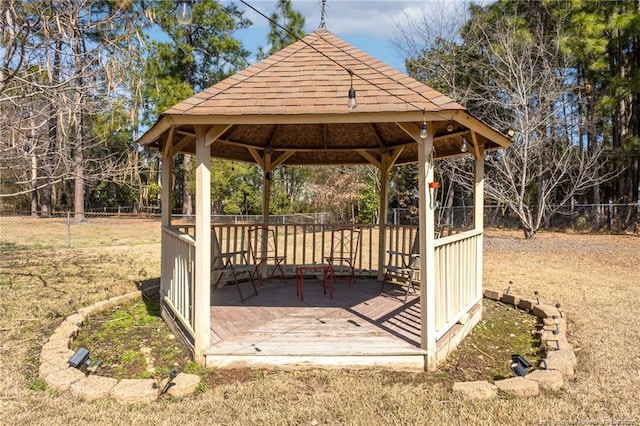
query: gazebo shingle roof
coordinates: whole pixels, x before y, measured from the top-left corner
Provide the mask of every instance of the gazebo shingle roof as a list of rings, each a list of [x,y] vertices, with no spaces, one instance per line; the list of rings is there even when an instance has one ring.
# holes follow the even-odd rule
[[[350,78],[348,69],[354,73],[353,86],[357,94],[357,112],[401,112],[423,110],[430,112],[445,110],[463,110],[464,108],[453,100],[363,52],[323,29],[318,30],[260,62],[222,81],[165,111],[162,115],[175,114],[201,115],[296,114],[344,114],[350,112],[346,107]]]
[[[510,145],[506,137],[469,114],[465,108],[448,97],[363,52],[323,29],[318,29],[292,45],[173,106],[161,114],[157,122],[139,139],[141,144],[163,150],[167,155],[179,152],[195,152],[196,126],[203,126],[210,138],[210,155],[214,157],[260,164],[267,151],[271,152],[271,160],[279,164],[380,164],[384,154],[392,151],[396,164],[416,161],[418,155],[416,134],[423,120],[427,120],[434,131],[434,146],[437,157],[460,155],[461,138],[473,139],[487,150]],[[349,72],[353,73],[353,85],[357,95],[357,108],[351,110],[347,108],[348,93],[352,80]]]

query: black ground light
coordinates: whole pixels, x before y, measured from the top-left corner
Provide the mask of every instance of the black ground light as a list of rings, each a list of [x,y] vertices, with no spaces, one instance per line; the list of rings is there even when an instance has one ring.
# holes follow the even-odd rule
[[[96,372],[98,368],[102,365],[102,361],[98,360],[94,364],[89,356],[89,350],[83,347],[78,349],[66,363],[71,367],[76,368],[88,375]]]
[[[172,381],[177,377],[178,374],[176,370],[172,370],[169,374],[169,377],[167,382],[163,387],[160,393],[160,395],[162,395],[168,391],[171,386],[175,385],[176,384]]]
[[[510,365],[512,371],[518,376],[524,377],[527,373],[527,371],[532,365],[527,361],[520,355],[516,354],[512,354],[511,357],[512,359]]]

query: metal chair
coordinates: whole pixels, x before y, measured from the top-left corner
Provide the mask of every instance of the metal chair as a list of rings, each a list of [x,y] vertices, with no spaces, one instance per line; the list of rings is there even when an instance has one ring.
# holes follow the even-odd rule
[[[285,286],[287,282],[283,265],[285,257],[278,254],[278,248],[275,230],[265,227],[257,226],[259,227],[251,228],[248,232],[248,247],[251,259],[253,260],[253,273],[258,279],[261,288],[262,287],[263,273],[266,269],[271,268],[270,274],[265,274],[268,278],[272,278],[277,274],[284,280]]]
[[[242,303],[249,298],[258,294],[253,276],[254,266],[248,262],[247,252],[245,249],[240,251],[232,252],[215,255],[212,260],[212,272],[219,274],[214,286],[216,289],[224,273],[229,273],[232,275],[234,282]],[[246,297],[244,297],[241,287],[241,282],[238,278],[243,274],[247,274],[254,293]]]
[[[336,276],[335,272],[337,268],[343,269],[346,267],[348,271],[349,287],[355,280],[355,267],[356,259],[359,247],[360,237],[360,230],[349,228],[340,228],[332,230],[331,239],[330,254],[324,258],[330,266],[331,278],[334,281]]]
[[[387,253],[389,255],[387,263],[384,267],[385,273],[380,292],[383,293],[385,284],[387,283],[397,284],[405,288],[404,302],[407,302],[409,291],[415,292],[419,286],[420,282],[418,277],[419,271],[419,234],[416,234],[410,253],[388,250]]]
[[[389,260],[385,268],[385,275],[382,282],[381,293],[384,291],[384,287],[386,282],[398,284],[405,288],[404,302],[406,302],[408,297],[409,291],[415,292],[419,286],[419,279],[417,279],[417,273],[419,270],[419,254],[415,253],[405,253],[389,250],[387,252],[389,256]]]

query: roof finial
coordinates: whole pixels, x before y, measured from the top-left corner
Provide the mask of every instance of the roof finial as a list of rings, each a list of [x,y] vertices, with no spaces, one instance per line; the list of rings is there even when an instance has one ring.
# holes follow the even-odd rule
[[[326,29],[326,0],[321,0],[321,13],[320,28],[325,29]]]

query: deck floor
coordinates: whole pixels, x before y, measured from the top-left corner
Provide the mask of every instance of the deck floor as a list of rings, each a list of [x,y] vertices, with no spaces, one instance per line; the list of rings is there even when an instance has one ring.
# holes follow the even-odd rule
[[[349,287],[347,280],[337,280],[334,289],[334,299],[330,300],[329,294],[323,295],[322,281],[312,275],[304,279],[305,300],[301,301],[296,294],[295,279],[288,279],[286,287],[281,279],[265,281],[263,288],[258,288],[258,294],[241,303],[237,290],[233,285],[216,289],[212,296],[211,319],[212,344],[206,356],[229,360],[234,359],[246,360],[253,356],[252,364],[261,357],[266,359],[306,357],[313,359],[344,357],[357,364],[361,358],[365,364],[371,360],[366,357],[381,357],[390,360],[394,357],[422,357],[424,352],[420,347],[420,308],[418,296],[410,294],[407,302],[403,303],[404,293],[400,293],[397,287],[387,284],[384,293],[380,295],[380,283],[371,279],[359,279]],[[250,293],[250,283],[242,283],[244,294]]]

